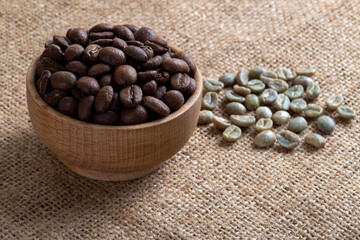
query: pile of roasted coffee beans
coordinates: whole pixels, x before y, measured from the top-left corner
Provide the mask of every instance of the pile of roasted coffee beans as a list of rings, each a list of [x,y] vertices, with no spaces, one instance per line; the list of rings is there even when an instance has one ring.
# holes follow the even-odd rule
[[[80,120],[108,125],[127,125],[138,124],[164,117],[179,109],[194,92],[196,88],[196,82],[194,78],[196,71],[196,65],[190,56],[184,52],[172,52],[167,41],[156,35],[152,29],[145,27],[140,28],[129,24],[122,25],[98,24],[87,30],[80,28],[70,28],[65,36],[53,36],[53,40],[48,40],[45,44],[45,48],[36,66],[36,84],[39,94],[48,104],[62,113]]]
[[[289,68],[279,68],[276,72],[268,71],[262,67],[256,67],[248,71],[246,68],[241,68],[236,74],[226,73],[220,76],[219,80],[211,79],[205,79],[203,84],[206,91],[207,91],[203,98],[202,106],[203,110],[200,113],[198,121],[199,125],[213,123],[215,127],[223,131],[223,139],[228,142],[233,142],[239,139],[242,133],[241,129],[255,125],[255,129],[259,132],[254,139],[254,145],[257,147],[270,147],[277,141],[280,146],[287,149],[294,149],[300,144],[301,140],[297,134],[305,130],[308,125],[307,119],[312,119],[317,118],[316,125],[319,131],[323,134],[329,134],[335,129],[335,122],[330,116],[323,116],[324,108],[314,102],[320,94],[321,90],[319,84],[313,81],[312,77],[315,73],[315,69],[296,69],[296,76]],[[350,107],[343,105],[344,99],[342,96],[333,96],[326,100],[326,106],[329,111],[336,111],[341,118],[348,119],[354,119],[357,113]],[[319,134],[312,132],[305,137],[305,143],[321,149],[325,144],[325,138]],[[215,116],[212,111],[217,107],[220,101],[218,93],[225,88],[228,88],[225,93],[225,112],[228,116],[228,119],[219,116]],[[276,135],[272,125],[283,126],[287,124],[287,129],[280,129]],[[254,111],[254,114],[247,114],[247,111]],[[291,114],[295,117],[291,119]]]

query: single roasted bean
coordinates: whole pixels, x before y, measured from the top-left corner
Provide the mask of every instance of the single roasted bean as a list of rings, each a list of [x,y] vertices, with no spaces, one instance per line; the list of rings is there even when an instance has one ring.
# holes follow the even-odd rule
[[[139,29],[140,28],[135,25],[129,24],[122,24],[127,27],[134,33],[136,33]]]
[[[242,115],[246,113],[246,109],[244,105],[240,103],[236,102],[230,102],[232,103],[228,103],[225,108],[226,113],[228,113],[230,115]]]
[[[170,78],[170,76],[169,72],[164,71],[164,70],[159,69],[156,71],[156,75],[155,80],[158,84],[165,84]],[[191,87],[189,84],[189,88]]]
[[[170,80],[170,87],[175,90],[179,90],[181,92],[185,93],[188,89],[190,86],[190,78],[187,74],[183,73],[178,73],[174,75],[173,75]]]
[[[299,99],[295,99],[291,101],[290,105],[290,109],[294,112],[298,113],[303,111],[305,110],[307,106],[307,102],[303,99],[301,98],[297,98]]]
[[[224,87],[228,87],[232,86],[235,82],[235,75],[231,73],[224,73],[226,74],[222,74],[219,78],[219,81],[223,83],[224,83]]]
[[[133,108],[140,104],[142,100],[143,96],[143,95],[142,91],[140,87],[136,85],[132,85],[127,87],[126,87],[121,90],[119,95],[120,101],[124,107],[129,108]]]
[[[212,111],[207,110],[204,110],[200,111],[198,120],[198,124],[203,125],[211,123],[213,120],[214,115]]]
[[[269,71],[265,72],[260,75],[260,79],[264,84],[268,84],[269,82],[274,80],[277,79],[277,74],[273,72]]]
[[[292,73],[290,69],[286,68],[280,68],[277,70],[277,74],[278,78],[282,79],[286,81],[293,80],[295,77],[293,73]]]
[[[51,87],[55,89],[66,91],[70,91],[75,85],[76,81],[76,77],[73,73],[65,71],[60,71],[53,73],[53,75],[51,77]]]
[[[281,93],[287,90],[288,88],[288,83],[285,81],[280,79],[276,79],[272,81],[270,81],[267,85],[268,87],[273,89],[279,93]]]
[[[303,69],[296,69],[295,71],[297,75],[302,75],[306,76],[311,77],[315,74],[316,70],[314,69],[309,68],[305,68]]]
[[[154,38],[156,35],[154,31],[150,28],[146,27],[141,27],[134,35],[135,39],[144,43],[148,40]]]
[[[127,45],[126,41],[125,41],[122,39],[115,37],[113,40],[113,47],[115,47],[123,51],[128,45]]]
[[[77,77],[81,77],[87,75],[88,71],[88,67],[87,66],[84,62],[80,61],[71,61],[65,66],[65,70],[71,72],[77,76]]]
[[[48,70],[52,73],[54,73],[58,71],[62,71],[64,70],[64,66],[60,63],[55,61],[49,57],[43,57],[37,62],[36,69],[36,76],[39,78],[43,71]]]
[[[313,146],[317,148],[321,148],[325,146],[326,140],[321,135],[314,133],[309,133],[305,138],[305,143],[306,143]]]
[[[54,34],[52,44],[54,44],[58,46],[64,51],[68,48],[71,43],[71,42],[67,37],[55,35]]]
[[[237,94],[232,90],[228,90],[227,92],[226,90],[225,96],[226,100],[228,100],[230,102],[237,102],[241,103],[245,102],[245,97],[241,96]]]
[[[156,99],[161,99],[167,90],[166,86],[162,85],[163,86],[159,86],[156,90],[154,94],[154,97],[158,98]]]
[[[146,96],[144,97],[143,98],[143,105],[150,110],[164,117],[169,115],[170,113],[170,108],[162,101],[154,97],[150,96]]]
[[[254,142],[255,146],[260,147],[262,148],[271,146],[274,144],[276,137],[273,131],[269,130],[265,130],[261,132],[254,138]]]
[[[72,43],[76,43],[82,45],[86,45],[86,44],[88,40],[88,34],[86,30],[79,28],[70,28],[67,32],[66,36],[69,38]]]
[[[308,77],[309,76],[300,75],[298,76],[296,76],[293,82],[293,85],[302,85],[305,89],[310,83],[314,83],[313,82],[312,78]]]
[[[61,99],[65,97],[67,95],[65,91],[59,90],[54,90],[44,95],[44,101],[51,106],[54,107],[58,106],[59,103]]]
[[[188,73],[190,69],[186,62],[181,59],[175,58],[168,58],[163,61],[161,65],[164,70],[169,72],[180,73]]]
[[[274,89],[268,88],[263,91],[260,96],[259,99],[261,103],[266,105],[274,103],[278,96],[278,94]]]
[[[326,100],[326,104],[327,108],[329,108],[331,110],[335,110],[344,102],[344,98],[343,97],[339,95],[335,95],[330,97]]]
[[[134,108],[125,108],[120,111],[120,122],[125,125],[131,125],[143,123],[147,120],[148,116],[148,113],[145,107],[139,105]]]
[[[114,92],[112,101],[110,106],[110,110],[115,112],[117,113],[120,107],[120,98],[118,93]]]
[[[111,31],[106,31],[102,32],[91,32],[89,33],[89,37],[91,40],[106,39],[113,39],[114,37],[114,33]]]
[[[337,108],[337,112],[341,118],[348,119],[354,119],[356,117],[356,113],[355,110],[354,110],[350,107],[342,105]]]
[[[272,116],[272,112],[269,107],[263,106],[261,106],[257,108],[255,112],[255,117],[256,119],[265,118],[271,118]]]
[[[262,67],[256,67],[252,69],[249,72],[249,80],[254,79],[259,79],[261,74],[265,72],[266,72],[268,71],[264,68]]]
[[[99,84],[101,88],[105,86],[111,85],[112,87],[113,83],[113,74],[107,74],[103,76],[102,76],[99,81]]]
[[[296,118],[291,119],[288,125],[287,129],[295,133],[299,133],[304,130],[305,130],[308,125],[306,119],[300,116],[298,117],[294,117]]]
[[[290,100],[286,95],[282,94],[278,94],[278,95],[274,103],[273,102],[273,107],[278,110],[289,110],[290,106]]]
[[[275,112],[272,117],[273,123],[277,125],[283,125],[290,120],[290,116],[291,117],[289,113],[285,111],[281,110],[280,110],[276,112]]]
[[[100,88],[98,81],[94,78],[86,76],[85,76],[83,77],[82,77],[76,81],[76,86],[80,89],[83,94],[88,95],[95,95],[99,92]]]
[[[214,92],[207,92],[204,96],[203,98],[202,105],[203,108],[211,110],[215,109],[218,104],[219,100],[218,94]]]
[[[84,52],[84,48],[81,45],[77,44],[73,44],[66,48],[65,53],[65,60],[67,61],[80,60]]]
[[[94,122],[99,124],[106,125],[113,125],[117,123],[118,121],[118,116],[114,111],[110,111],[110,110],[103,113],[96,113],[93,118]]]
[[[320,131],[326,134],[330,134],[335,128],[335,123],[333,119],[327,116],[320,116],[317,120],[317,126]]]
[[[112,101],[113,95],[114,92],[112,87],[110,86],[106,86],[102,88],[101,88],[97,95],[96,94],[94,106],[97,113],[102,113],[106,112],[109,108]]]
[[[265,88],[265,84],[261,81],[257,79],[253,79],[248,82],[247,86],[251,91],[251,92],[255,93],[259,93],[263,91]]]
[[[184,60],[187,64],[188,65],[190,70],[189,71],[189,75],[193,77],[194,77],[195,74],[197,70],[197,67],[194,61],[189,54],[188,54],[184,52],[176,52],[178,53],[174,53],[173,56],[174,58],[178,58]],[[151,39],[152,41],[154,40],[152,39]],[[167,46],[167,41],[166,44]],[[155,53],[155,50],[154,51]]]
[[[169,50],[169,47],[167,42],[163,39],[157,36],[154,37],[150,39],[145,42],[145,45],[150,46],[154,51],[154,53],[159,54],[163,54]],[[179,54],[178,56],[180,57],[175,56],[175,52],[173,56],[173,57],[178,58],[179,58],[185,61]]]
[[[251,94],[250,94],[245,97],[245,105],[247,109],[251,111],[257,109],[260,105],[259,99],[257,95]]]
[[[135,40],[135,38],[133,32],[127,27],[123,25],[117,25],[113,27],[113,31],[117,37],[118,37],[126,41],[131,40]]]
[[[90,44],[85,48],[83,53],[82,58],[86,63],[93,65],[99,62],[98,56],[100,51],[102,48],[101,46],[94,44]]]
[[[95,78],[101,77],[111,72],[111,66],[103,63],[99,63],[94,65],[88,70],[88,75]]]
[[[188,88],[185,94],[186,94],[187,97],[191,96],[196,90],[197,84],[195,79],[190,77],[190,83]]]
[[[277,140],[281,146],[287,149],[293,149],[297,147],[301,141],[299,136],[296,134],[290,131],[286,130],[280,130],[282,131],[278,134],[277,135]]]
[[[306,90],[306,98],[313,100],[315,99],[320,95],[321,91],[320,86],[316,83],[310,82],[307,87]]]
[[[166,92],[162,98],[161,100],[173,111],[175,111],[181,108],[184,104],[185,100],[183,95],[180,91],[176,90],[171,90],[167,92]]]
[[[39,79],[38,91],[39,91],[40,96],[44,96],[50,89],[50,84],[51,86],[50,80],[52,75],[50,71],[46,70],[44,70]]]
[[[127,54],[125,55],[141,63],[143,63],[147,62],[149,58],[148,57],[147,53],[141,48],[137,46],[130,45],[124,49],[124,53]]]
[[[141,87],[142,91],[144,96],[153,96],[157,88],[157,83],[153,80],[152,80],[148,82]]]
[[[59,62],[63,61],[65,58],[65,56],[63,50],[58,46],[59,45],[51,44],[49,48],[49,54],[52,59]]]
[[[206,78],[203,83],[206,90],[212,92],[217,92],[221,91],[224,87],[224,84],[221,82],[217,80]]]
[[[102,62],[110,65],[115,67],[126,63],[126,57],[123,51],[117,48],[113,47],[105,47],[100,50],[98,57]]]
[[[270,130],[273,126],[273,120],[272,122],[271,118],[261,118],[256,122],[255,129],[259,132],[261,132],[266,130]]]
[[[304,87],[301,85],[295,85],[286,90],[284,94],[287,96],[291,99],[293,99],[300,98],[304,92]]]
[[[143,70],[154,70],[158,68],[162,63],[163,60],[161,56],[157,55],[159,56],[156,56],[150,59],[145,63],[141,66]]]
[[[49,47],[48,47],[46,48],[45,48],[40,57],[40,59],[45,58],[46,57],[51,59],[52,60],[50,56],[49,51]],[[55,63],[56,61],[53,60]]]
[[[114,72],[114,83],[122,87],[131,85],[136,83],[137,77],[138,76],[136,71],[132,66],[128,65],[121,65],[116,68]]]
[[[104,23],[100,23],[95,25],[88,31],[91,32],[97,32],[112,31],[113,29],[113,25]]]
[[[243,86],[239,86],[238,84],[235,84],[233,87],[234,92],[243,96],[246,96],[250,94],[251,92],[252,91],[248,88]]]
[[[130,45],[140,47],[144,46],[144,43],[141,42],[136,40],[129,40],[131,41],[126,41],[126,42],[130,47]]]
[[[91,95],[82,97],[78,105],[77,114],[78,114],[78,118],[83,121],[86,121],[90,119],[92,115],[92,111],[94,103],[95,97]]]
[[[235,78],[235,80],[238,85],[243,86],[247,86],[248,81],[249,79],[249,75],[247,74],[249,74],[248,70],[243,67],[236,73]]]
[[[113,44],[113,39],[98,39],[96,40],[90,41],[89,44],[99,45],[99,46],[103,47],[112,46]]]
[[[256,120],[254,116],[244,115],[231,115],[230,118],[231,122],[236,125],[240,127],[248,127],[252,125],[256,122]]]
[[[148,59],[150,59],[154,56],[154,52],[152,48],[148,46],[141,46],[140,48],[145,51],[145,52],[147,55]]]
[[[238,127],[234,125],[231,125],[225,129],[223,133],[223,137],[225,141],[230,142],[234,142],[240,138],[242,133],[241,129]]]
[[[319,105],[315,104],[308,104],[307,108],[304,111],[305,116],[311,118],[315,118],[321,116],[323,112],[323,108]]]
[[[150,70],[143,72],[139,72],[137,73],[137,77],[140,82],[145,83],[152,80],[156,79],[158,75],[158,71],[156,70]],[[158,80],[157,82],[159,83]]]
[[[213,116],[213,119],[212,120],[214,124],[214,126],[221,130],[224,130],[231,125],[231,122],[228,120],[224,118],[217,116]]]
[[[44,45],[45,48],[48,48],[52,43],[53,45],[53,41],[51,40],[47,40]],[[54,35],[54,37],[55,37],[55,36]],[[58,44],[57,43],[57,45],[58,45]]]
[[[78,101],[75,98],[71,97],[65,97],[61,99],[58,105],[58,111],[66,115],[70,116],[74,116],[77,112],[78,105]]]

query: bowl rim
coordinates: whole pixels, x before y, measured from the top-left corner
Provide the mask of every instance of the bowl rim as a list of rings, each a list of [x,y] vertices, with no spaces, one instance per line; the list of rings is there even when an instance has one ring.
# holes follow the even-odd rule
[[[195,92],[191,96],[180,109],[163,118],[153,121],[139,124],[131,125],[105,125],[87,122],[68,116],[58,111],[46,103],[40,96],[35,86],[35,74],[36,64],[40,57],[39,55],[36,59],[34,59],[28,69],[26,77],[26,92],[30,95],[33,100],[37,104],[42,108],[46,109],[49,113],[58,119],[66,121],[73,121],[73,123],[80,127],[94,127],[100,129],[104,129],[129,130],[133,130],[149,128],[164,124],[171,121],[184,113],[192,107],[196,103],[198,99],[202,94],[202,76],[197,65],[196,72],[194,78],[197,84]],[[178,52],[183,51],[176,46],[170,45],[171,51]]]

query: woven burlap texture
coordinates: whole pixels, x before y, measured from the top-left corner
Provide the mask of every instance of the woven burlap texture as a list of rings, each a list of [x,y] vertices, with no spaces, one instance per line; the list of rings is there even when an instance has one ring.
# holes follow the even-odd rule
[[[104,182],[87,179],[68,170],[40,141],[33,129],[28,115],[25,94],[25,74],[32,60],[41,53],[44,42],[55,34],[64,34],[68,28],[77,26],[87,28],[99,22],[136,24],[153,28],[172,43],[181,47],[193,56],[204,76],[217,78],[222,72],[235,72],[242,66],[249,68],[260,65],[272,70],[280,66],[295,67],[313,67],[317,69],[316,79],[324,90],[318,102],[324,105],[325,99],[334,94],[343,94],[347,104],[352,105],[359,115],[360,107],[360,24],[360,1],[349,0],[293,1],[264,0],[250,1],[114,1],[11,1],[1,0],[0,15],[0,142],[1,146],[0,165],[0,239],[223,239],[243,238],[276,239],[352,239],[360,237],[360,115],[354,121],[341,121],[336,117],[337,124],[334,133],[328,136],[325,148],[316,150],[303,144],[290,153],[277,146],[270,149],[255,149],[252,143],[255,132],[253,128],[244,131],[241,139],[233,144],[224,144],[220,132],[211,125],[198,127],[190,140],[181,151],[170,159],[155,173],[137,180],[125,182]],[[299,135],[303,138],[311,129]]]

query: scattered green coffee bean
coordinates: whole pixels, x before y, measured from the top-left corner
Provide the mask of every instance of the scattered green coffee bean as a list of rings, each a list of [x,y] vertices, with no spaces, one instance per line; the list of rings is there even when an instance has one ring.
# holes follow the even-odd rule
[[[286,90],[284,94],[287,96],[291,99],[293,99],[300,98],[304,92],[304,87],[301,85],[295,85]]]
[[[249,72],[249,80],[254,79],[259,79],[261,74],[265,72],[267,72],[267,70],[265,68],[261,67],[256,67],[252,69]]]
[[[288,88],[288,83],[285,81],[281,79],[276,79],[272,81],[270,81],[267,85],[268,87],[273,89],[279,93],[281,93],[287,90]]]
[[[204,95],[202,103],[203,108],[210,110],[211,110],[215,109],[218,104],[219,100],[218,94],[215,92],[208,92]]]
[[[243,67],[237,72],[237,74],[235,76],[236,83],[241,86],[246,86],[248,82],[249,78],[249,74],[248,70]]]
[[[305,88],[310,84],[308,83],[313,83],[313,82],[312,78],[311,78],[307,76],[301,75],[297,76],[296,76],[293,82],[293,85],[301,85]]]
[[[303,69],[296,69],[295,71],[297,75],[302,75],[306,76],[311,77],[315,74],[316,70],[314,69],[309,68],[305,68]]]
[[[275,141],[276,137],[274,133],[270,130],[266,130],[261,132],[254,138],[254,142],[255,146],[260,147],[268,147],[273,145]]]
[[[259,98],[260,102],[263,104],[267,105],[272,103],[275,102],[276,98],[277,98],[278,94],[274,89],[268,88],[269,89],[265,89],[261,94]]]
[[[224,73],[224,74],[220,76],[219,81],[223,83],[224,85],[224,87],[228,87],[233,85],[235,82],[235,75],[231,73]]]
[[[272,122],[271,118],[261,118],[256,122],[255,129],[259,132],[261,132],[266,130],[270,130],[273,126],[273,120]]]
[[[245,102],[245,97],[239,95],[232,90],[227,90],[225,94],[225,98],[230,102],[237,102],[241,103]]]
[[[338,95],[334,95],[334,96],[329,97],[326,101],[327,108],[331,110],[335,110],[344,102],[344,98],[342,96]]]
[[[335,123],[333,119],[327,116],[320,116],[317,120],[317,126],[320,131],[326,134],[330,134],[334,129],[335,127]]]
[[[223,133],[223,138],[228,142],[234,142],[240,138],[242,133],[241,129],[238,127],[234,125],[231,125],[225,129]]]
[[[261,106],[257,108],[255,112],[255,117],[256,119],[265,118],[271,118],[272,116],[272,112],[269,107],[263,106]]]
[[[213,118],[213,122],[216,127],[221,130],[224,130],[231,125],[231,122],[228,120],[224,118],[218,116],[214,116]]]
[[[248,82],[247,86],[251,91],[251,92],[255,93],[259,93],[263,91],[265,89],[265,85],[262,81],[257,79],[253,79]]]
[[[305,138],[305,143],[306,143],[313,146],[317,148],[321,148],[324,147],[326,141],[325,138],[318,134],[314,133],[309,133]]]
[[[198,124],[203,125],[211,123],[213,119],[214,115],[212,111],[207,110],[204,110],[200,111],[198,120]]]
[[[290,121],[287,128],[288,130],[293,132],[295,133],[299,133],[306,129],[307,125],[308,125],[306,119],[300,116],[292,119]]]
[[[251,111],[257,109],[260,105],[259,99],[257,95],[253,94],[250,94],[245,97],[245,105],[247,108],[247,109]]]
[[[271,80],[272,81],[277,78],[277,74],[273,72],[269,71],[265,72],[260,75],[260,79],[264,84],[268,84]]]
[[[288,122],[291,116],[290,115],[287,111],[280,110],[276,112],[275,112],[272,117],[273,123],[277,125],[283,125],[287,122]]]
[[[286,95],[282,94],[278,94],[278,95],[274,103],[273,102],[273,107],[278,110],[289,110],[290,106],[290,100]]]
[[[255,123],[256,120],[254,116],[244,115],[231,115],[230,118],[231,122],[236,125],[240,127],[248,127]]]
[[[224,87],[224,84],[221,82],[217,80],[208,78],[204,80],[204,84],[203,84],[206,90],[210,92],[217,92],[221,91]]]
[[[282,79],[286,81],[293,80],[295,76],[294,75],[291,71],[290,69],[281,67],[277,70],[277,74],[278,78]]]
[[[234,92],[243,96],[246,96],[251,93],[251,90],[248,88],[244,86],[240,86],[237,84],[236,83],[233,87]]]
[[[228,103],[225,108],[226,113],[228,113],[230,115],[242,115],[246,113],[246,109],[244,105],[238,102],[230,102],[232,103]]]
[[[319,96],[321,92],[321,88],[320,87],[317,83],[311,82],[310,82],[307,87],[306,90],[306,98],[313,100],[317,98],[319,97],[317,96]]]
[[[290,109],[294,112],[298,113],[303,111],[305,110],[307,106],[307,102],[303,99],[302,98],[299,98],[292,100],[290,104]]]
[[[315,118],[321,116],[323,112],[323,108],[319,105],[315,104],[308,104],[307,108],[304,111],[305,116],[311,118]]]
[[[356,112],[351,108],[347,106],[342,105],[337,108],[337,112],[341,118],[348,119],[354,119],[356,116]]]
[[[280,145],[281,146],[287,149],[292,149],[296,148],[299,145],[300,141],[300,137],[296,134],[290,131],[286,130],[281,130],[279,134],[277,134],[277,140]]]

